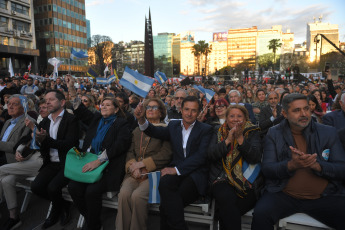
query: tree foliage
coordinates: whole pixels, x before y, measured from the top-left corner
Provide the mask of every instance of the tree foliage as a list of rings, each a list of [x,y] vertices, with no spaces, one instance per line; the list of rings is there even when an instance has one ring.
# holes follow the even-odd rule
[[[273,63],[276,63],[276,53],[278,48],[282,46],[282,42],[281,44],[280,39],[273,39],[269,41],[269,45],[267,47],[271,50],[272,50],[274,56],[273,57]]]
[[[95,68],[102,74],[106,66],[106,62],[107,62],[111,61],[113,44],[112,40],[109,36],[101,35],[93,35],[91,39],[91,47],[90,49],[94,52],[95,56],[95,64],[96,62]]]
[[[197,59],[198,57],[198,73],[200,76],[200,61],[203,55],[205,56],[205,74],[206,76],[207,68],[207,59],[210,52],[212,51],[211,48],[208,43],[205,42],[205,40],[202,40],[200,41],[192,47],[192,52]]]

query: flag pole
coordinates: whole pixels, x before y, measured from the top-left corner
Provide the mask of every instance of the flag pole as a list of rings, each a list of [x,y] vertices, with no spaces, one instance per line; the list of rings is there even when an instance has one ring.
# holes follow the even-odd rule
[[[69,59],[69,69],[68,74],[71,75],[71,59]]]

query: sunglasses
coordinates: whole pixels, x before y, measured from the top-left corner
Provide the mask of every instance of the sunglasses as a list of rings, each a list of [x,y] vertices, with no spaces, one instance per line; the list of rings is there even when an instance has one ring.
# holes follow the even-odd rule
[[[174,96],[175,100],[180,100],[178,99],[183,100],[184,100],[184,97],[175,97]]]
[[[157,106],[146,106],[146,110],[154,110],[155,111],[159,109],[159,107]]]
[[[82,101],[86,103],[90,101],[87,100],[86,99],[82,100]]]

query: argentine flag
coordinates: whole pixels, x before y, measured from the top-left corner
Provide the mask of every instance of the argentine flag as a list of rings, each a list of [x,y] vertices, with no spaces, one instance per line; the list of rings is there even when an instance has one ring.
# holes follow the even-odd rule
[[[79,59],[86,58],[89,56],[82,51],[76,52],[78,51],[75,51],[72,47],[71,49],[71,53],[70,58],[72,61],[75,60]]]
[[[150,90],[154,82],[154,79],[152,79],[141,74],[131,69],[126,66],[125,69],[124,73],[119,83],[124,87],[129,90],[138,95],[144,98],[145,98],[148,93]]]
[[[162,84],[166,81],[167,81],[167,77],[166,77],[165,73],[157,71],[156,72],[154,75],[154,76],[158,81],[161,85]]]
[[[242,172],[244,177],[252,184],[255,180],[259,174],[261,167],[261,165],[259,164],[249,164],[245,161],[243,161],[242,166]]]
[[[209,104],[210,101],[213,97],[215,93],[215,92],[209,89],[206,89],[201,86],[194,85],[193,87],[198,90],[204,94],[205,94],[206,99]]]
[[[156,203],[160,203],[160,195],[158,189],[160,178],[161,174],[160,171],[155,171],[157,172],[152,172],[148,174],[149,182],[149,198],[148,203],[154,204]]]
[[[114,74],[112,75],[108,78],[108,84],[110,84],[114,81],[116,80],[116,76]]]
[[[106,78],[96,78],[96,83],[99,84],[104,84],[102,85],[108,84],[108,79]]]
[[[179,78],[182,80],[183,80],[188,76],[185,76],[181,74],[180,74]]]

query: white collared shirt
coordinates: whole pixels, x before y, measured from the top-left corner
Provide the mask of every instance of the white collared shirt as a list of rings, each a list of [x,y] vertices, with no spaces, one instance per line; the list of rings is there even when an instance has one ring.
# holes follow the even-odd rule
[[[49,134],[52,139],[56,140],[57,138],[57,134],[59,127],[60,124],[65,111],[66,110],[62,110],[62,112],[56,117],[55,122],[54,122],[52,118],[52,114],[51,113],[48,117],[50,120],[51,121],[50,124]],[[53,148],[50,148],[50,158],[51,162],[60,162],[59,156],[58,154],[58,150]]]

